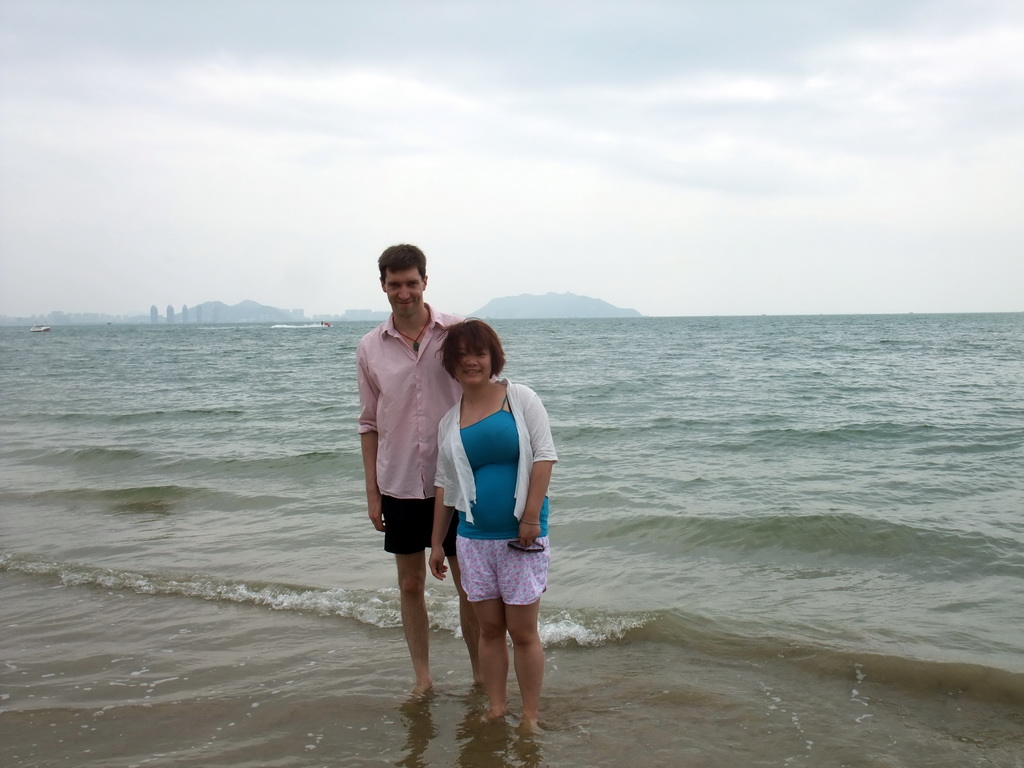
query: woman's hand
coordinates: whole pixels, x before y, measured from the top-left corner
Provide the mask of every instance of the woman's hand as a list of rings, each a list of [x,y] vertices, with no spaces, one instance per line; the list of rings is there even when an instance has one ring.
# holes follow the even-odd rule
[[[435,487],[435,500],[431,541],[431,553],[429,559],[429,567],[432,574],[439,580],[444,580],[448,567],[444,564],[445,556],[443,544],[446,538],[455,509],[444,504],[444,489],[440,487]]]
[[[522,547],[527,548],[532,546],[535,539],[539,537],[541,530],[539,523],[529,523],[524,521],[520,521],[518,530],[519,536],[518,542]]]
[[[519,542],[521,546],[528,547],[532,545],[535,539],[539,537],[541,532],[540,521],[541,512],[549,485],[554,461],[538,460],[532,466],[525,507],[519,525]]]

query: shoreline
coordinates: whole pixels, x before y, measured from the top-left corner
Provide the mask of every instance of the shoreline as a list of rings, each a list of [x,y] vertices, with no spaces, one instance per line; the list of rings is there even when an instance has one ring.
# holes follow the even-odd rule
[[[487,701],[471,683],[463,643],[444,630],[431,634],[435,687],[431,696],[410,700],[411,671],[400,629],[376,628],[353,620],[175,597],[139,595],[95,586],[61,587],[33,575],[0,573],[0,616],[7,631],[0,686],[0,723],[9,735],[0,751],[5,766],[187,765],[257,766],[354,765],[537,765],[580,766],[629,764],[641,748],[651,765],[783,765],[795,759],[812,764],[896,765],[973,764],[982,755],[994,766],[1013,766],[1024,732],[1013,707],[943,693],[903,692],[872,678],[821,676],[808,664],[768,657],[758,660],[715,657],[681,646],[648,640],[597,647],[548,648],[541,731],[529,738],[518,732],[514,716],[494,725],[478,721]],[[514,681],[510,686],[510,712],[518,709]]]

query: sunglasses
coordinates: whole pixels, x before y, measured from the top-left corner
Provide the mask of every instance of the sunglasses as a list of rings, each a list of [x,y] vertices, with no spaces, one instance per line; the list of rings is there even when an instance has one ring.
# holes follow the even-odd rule
[[[508,547],[520,551],[530,553],[536,553],[544,551],[544,545],[537,542],[534,542],[531,546],[527,547],[522,546],[517,540],[512,540],[508,542]]]

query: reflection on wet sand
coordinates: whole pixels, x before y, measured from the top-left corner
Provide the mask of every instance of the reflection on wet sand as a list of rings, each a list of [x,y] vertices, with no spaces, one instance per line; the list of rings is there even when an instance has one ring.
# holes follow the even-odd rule
[[[425,761],[425,754],[431,740],[438,736],[438,729],[434,723],[431,708],[431,703],[434,696],[414,696],[399,707],[402,722],[406,729],[407,736],[403,749],[406,754],[394,764],[403,768],[424,768],[430,764]]]
[[[486,721],[481,715],[486,709],[486,698],[481,691],[475,690],[463,698],[465,713],[455,732],[458,751],[457,766],[461,768],[537,768],[543,764],[542,750],[536,732],[526,729],[514,722],[511,717],[495,721]],[[430,745],[440,732],[434,720],[433,710],[438,704],[437,696],[433,694],[409,699],[398,708],[406,733],[403,756],[394,764],[400,768],[425,768],[431,764],[427,753]],[[451,754],[448,745],[436,745],[443,754]]]

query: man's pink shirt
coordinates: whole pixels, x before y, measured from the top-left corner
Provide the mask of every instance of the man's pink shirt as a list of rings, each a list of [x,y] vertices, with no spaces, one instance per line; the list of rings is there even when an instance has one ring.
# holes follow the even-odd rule
[[[357,348],[358,383],[361,409],[358,427],[358,433],[378,432],[377,481],[382,494],[398,498],[428,498],[433,496],[438,445],[437,432],[439,420],[461,397],[461,386],[442,368],[440,355],[443,327],[462,322],[462,317],[438,312],[430,308],[431,320],[420,340],[419,350],[414,352],[397,331],[391,318],[364,336]]]

